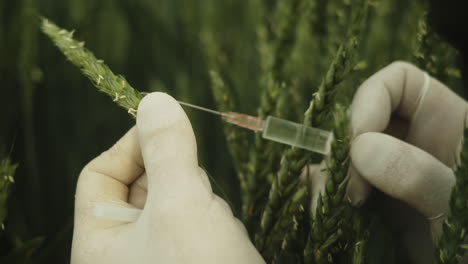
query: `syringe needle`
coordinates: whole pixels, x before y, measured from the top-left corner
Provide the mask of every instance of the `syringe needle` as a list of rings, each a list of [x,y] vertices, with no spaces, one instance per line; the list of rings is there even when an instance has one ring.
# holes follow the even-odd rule
[[[214,114],[219,115],[227,122],[256,132],[263,131],[263,121],[258,117],[248,115],[234,112],[222,112],[195,105],[179,101],[178,102],[182,105]]]
[[[196,109],[200,110],[217,115],[223,116],[224,114],[224,113],[214,110],[199,106],[188,103],[183,102],[178,100],[179,104],[190,107]]]

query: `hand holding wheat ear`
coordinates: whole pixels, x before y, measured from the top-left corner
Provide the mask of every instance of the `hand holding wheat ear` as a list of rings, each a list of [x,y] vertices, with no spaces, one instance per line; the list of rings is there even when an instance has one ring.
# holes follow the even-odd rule
[[[433,240],[437,241],[441,234],[442,223],[449,214],[449,202],[452,189],[455,184],[455,177],[451,168],[455,166],[460,150],[468,104],[442,84],[414,66],[403,62],[396,62],[379,71],[362,84],[355,95],[351,108],[351,124],[354,138],[351,148],[351,157],[350,178],[347,193],[347,199],[355,205],[361,205],[368,197],[372,186],[393,198],[384,198],[380,205],[386,212],[385,217],[390,221],[396,232],[402,233],[401,241],[410,250],[413,263],[430,263],[432,259],[431,230]],[[315,167],[315,172],[312,177],[313,195],[313,207],[316,206],[318,194],[323,191],[326,175]],[[320,167],[327,168],[325,161]]]
[[[112,97],[115,102],[127,110],[131,116],[137,119],[137,124],[110,149],[92,161],[83,169],[78,182],[75,205],[75,222],[72,252],[72,263],[227,263],[264,263],[263,259],[249,240],[247,232],[241,222],[233,216],[231,210],[225,201],[213,194],[206,173],[198,167],[196,143],[190,122],[177,101],[165,94],[159,93],[149,94],[140,102],[142,95],[130,86],[124,77],[115,74],[80,43],[72,38],[72,32],[61,29],[47,20],[43,20],[42,29],[64,53],[71,62],[80,68],[87,77],[103,92]],[[95,215],[95,208],[110,205],[144,209],[136,222],[132,223],[99,219]]]
[[[139,105],[137,115],[137,124],[111,148],[89,163],[81,173],[76,191],[75,222],[72,253],[72,263],[230,263],[246,263],[250,264],[265,263],[249,239],[246,230],[239,220],[235,218],[226,202],[212,193],[211,187],[206,174],[198,165],[195,139],[190,122],[180,106],[172,97],[161,93],[154,93],[146,96]],[[92,214],[96,205],[109,203],[123,206],[144,208],[137,222],[131,223],[98,219]],[[146,182],[138,181],[146,176]]]

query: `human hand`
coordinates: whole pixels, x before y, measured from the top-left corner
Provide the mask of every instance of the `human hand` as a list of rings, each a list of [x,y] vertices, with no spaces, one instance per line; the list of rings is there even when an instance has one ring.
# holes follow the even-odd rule
[[[350,154],[351,158],[350,177],[347,192],[347,199],[356,206],[362,204],[368,197],[372,186],[389,196],[385,198],[380,205],[394,232],[401,234],[401,242],[410,254],[412,263],[430,263],[432,259],[432,251],[431,234],[434,241],[440,236],[442,223],[449,211],[449,202],[451,191],[456,181],[451,168],[456,164],[461,145],[467,107],[467,103],[439,82],[412,65],[404,62],[395,62],[375,74],[363,83],[354,97],[350,111],[353,140]],[[314,191],[313,205],[316,206],[317,193],[322,192],[326,176],[317,168],[311,178]],[[327,167],[324,162],[321,167]]]
[[[86,165],[79,178],[76,192],[75,211],[75,221],[71,262],[75,264],[86,263],[210,263],[265,263],[250,241],[247,233],[241,222],[233,216],[231,210],[225,201],[213,194],[206,173],[198,166],[196,144],[195,138],[189,120],[178,103],[168,95],[160,93],[155,93],[145,96],[139,106],[136,125],[111,148]],[[93,214],[94,207],[100,204],[117,204],[124,207],[136,207],[144,209],[137,221],[131,223],[98,219]]]

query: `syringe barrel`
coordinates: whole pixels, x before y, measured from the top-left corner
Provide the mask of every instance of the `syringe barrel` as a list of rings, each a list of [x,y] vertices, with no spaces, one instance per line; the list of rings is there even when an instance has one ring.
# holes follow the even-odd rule
[[[270,116],[268,116],[264,124],[263,135],[262,133],[263,138],[308,150],[326,155],[329,153],[331,147],[331,143],[333,139],[333,135],[331,132],[311,127],[306,126],[286,120]]]

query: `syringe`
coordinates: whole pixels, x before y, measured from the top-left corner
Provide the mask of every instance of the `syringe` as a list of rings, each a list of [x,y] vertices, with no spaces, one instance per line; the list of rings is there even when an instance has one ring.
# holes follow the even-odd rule
[[[262,137],[266,139],[305,149],[326,155],[330,151],[333,135],[331,132],[307,126],[271,116],[269,116],[264,120],[258,117],[248,115],[234,112],[222,112],[191,104],[179,101],[181,105],[218,115],[227,122],[256,132],[262,132]],[[123,222],[133,222],[137,220],[141,214],[141,210],[137,208],[124,207],[111,204],[99,204],[95,206],[93,213],[97,218]]]
[[[264,120],[258,117],[248,115],[234,112],[222,112],[179,101],[178,101],[181,105],[204,111],[221,116],[222,119],[229,123],[257,132],[262,132],[262,137],[266,139],[319,153],[325,155],[329,153],[333,136],[331,132],[307,126],[271,116],[269,116]]]

